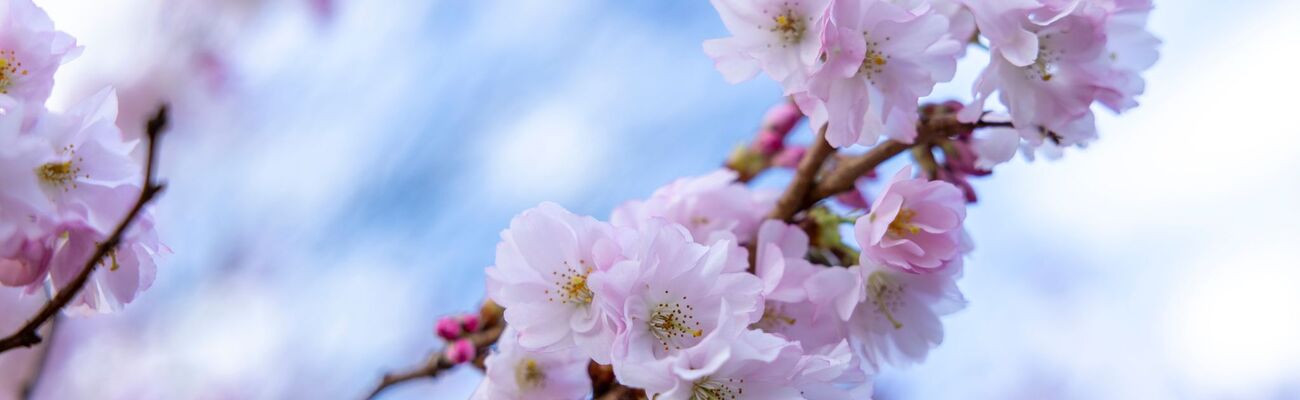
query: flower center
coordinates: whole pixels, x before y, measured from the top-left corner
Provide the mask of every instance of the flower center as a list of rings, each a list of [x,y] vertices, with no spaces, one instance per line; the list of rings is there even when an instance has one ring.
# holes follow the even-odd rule
[[[879,50],[881,42],[873,40],[864,30],[863,34],[866,45],[866,50],[863,61],[859,68],[859,74],[865,77],[874,84],[875,82],[875,75],[883,73],[884,68],[891,56],[885,54]],[[883,40],[889,41],[891,37],[887,36]]]
[[[887,229],[888,233],[892,236],[897,237],[904,237],[908,235],[920,233],[920,228],[911,222],[917,213],[910,209],[902,208],[898,213],[894,220],[890,224]]]
[[[515,370],[515,375],[519,388],[539,388],[544,386],[546,377],[544,372],[536,360],[529,358],[525,358],[518,363]]]
[[[1046,33],[1041,36],[1039,43],[1038,56],[1033,63],[1022,68],[1027,79],[1032,80],[1037,80],[1043,82],[1049,82],[1055,77],[1061,57],[1064,52],[1051,46],[1051,42],[1054,35],[1053,33]]]
[[[700,338],[704,332],[699,321],[695,320],[693,316],[693,306],[687,304],[683,307],[680,303],[659,303],[652,310],[648,324],[650,332],[660,343],[665,351],[672,349],[681,349],[681,341],[688,338]],[[687,296],[682,296],[682,301],[686,300]]]
[[[757,329],[769,332],[781,332],[784,328],[795,325],[797,320],[785,314],[782,303],[768,301],[765,306],[763,315],[759,321],[750,325],[751,329]]]
[[[586,265],[585,260],[579,260],[581,269],[575,268],[566,261],[564,262],[566,270],[562,271],[553,271],[552,274],[556,279],[555,284],[557,288],[553,295],[559,295],[559,301],[570,303],[576,305],[589,305],[592,301],[594,296],[587,284],[587,276],[592,272],[592,268]],[[547,300],[553,302],[558,299],[553,296],[549,296]],[[544,292],[549,295],[553,293],[549,289]]]
[[[806,31],[807,26],[805,21],[795,14],[793,10],[787,10],[773,17],[774,26],[770,30],[778,35],[783,46],[795,44],[801,42]]]
[[[62,152],[69,155],[68,161],[60,162],[52,162],[41,165],[35,169],[35,173],[40,181],[52,186],[60,187],[66,191],[77,187],[76,180],[79,177],[89,178],[90,174],[80,175],[81,169],[74,161],[78,162],[83,161],[80,157],[75,157],[75,150],[70,145],[63,148]]]
[[[892,325],[896,329],[901,329],[904,325],[896,319],[894,313],[905,304],[902,295],[905,289],[904,285],[895,281],[881,271],[875,271],[868,278],[867,289],[869,300],[879,313],[883,315]]]
[[[744,379],[727,379],[726,382],[706,377],[695,382],[692,388],[691,396],[688,400],[733,400],[739,398],[743,395],[743,388],[733,388],[727,384],[743,384]]]
[[[11,50],[0,50],[0,94],[8,94],[11,87],[15,84],[18,77],[24,76],[28,75],[28,70],[23,67],[22,63],[17,60],[15,52]]]

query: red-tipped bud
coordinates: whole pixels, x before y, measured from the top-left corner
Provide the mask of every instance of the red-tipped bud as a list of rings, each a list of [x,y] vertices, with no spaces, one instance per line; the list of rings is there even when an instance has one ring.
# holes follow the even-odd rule
[[[461,323],[452,317],[443,317],[436,322],[435,331],[437,335],[445,340],[450,341],[458,339],[464,333]]]
[[[480,326],[480,321],[478,316],[474,314],[465,314],[460,317],[460,325],[462,329],[466,332],[477,332]]]
[[[770,131],[782,139],[787,135],[802,118],[803,114],[795,104],[791,102],[784,102],[769,109],[765,115],[763,121],[763,127],[764,131]]]

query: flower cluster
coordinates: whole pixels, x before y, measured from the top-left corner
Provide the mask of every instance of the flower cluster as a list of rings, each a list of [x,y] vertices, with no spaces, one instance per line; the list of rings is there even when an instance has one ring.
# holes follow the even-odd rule
[[[504,393],[499,399],[577,399],[590,394],[584,366],[590,361],[611,365],[620,383],[669,399],[741,398],[744,393],[765,393],[775,398],[848,399],[870,392],[870,374],[883,365],[919,361],[942,338],[938,318],[964,304],[954,285],[965,249],[961,226],[966,213],[960,190],[948,183],[911,178],[907,169],[895,176],[857,226],[861,258],[850,265],[823,265],[810,261],[810,237],[801,227],[763,218],[772,206],[773,194],[751,189],[735,181],[736,174],[723,171],[670,183],[646,200],[629,202],[615,211],[610,223],[574,214],[553,203],[545,203],[518,215],[502,234],[494,266],[487,268],[489,297],[504,308],[509,329],[487,363],[488,378],[480,392]]]
[[[137,140],[126,140],[116,124],[118,104],[114,90],[104,89],[62,113],[49,111],[44,104],[52,91],[56,69],[80,51],[72,37],[55,29],[45,12],[27,0],[4,0],[0,6],[0,148],[0,282],[5,286],[24,287],[29,294],[49,285],[59,289],[70,283],[94,253],[100,242],[106,240],[141,191],[142,157]],[[155,272],[154,258],[166,250],[154,232],[152,217],[145,212],[101,263],[85,288],[70,305],[75,309],[106,311],[118,309],[152,284]]]
[[[883,369],[922,361],[944,339],[941,317],[964,308],[965,301],[956,284],[972,246],[964,228],[967,203],[977,199],[967,177],[984,175],[1022,149],[1027,157],[1093,140],[1093,102],[1119,113],[1135,105],[1144,83],[1138,74],[1153,64],[1159,42],[1143,26],[1152,4],[1146,0],[711,0],[732,36],[704,42],[704,49],[728,81],[740,82],[763,72],[781,84],[790,101],[770,110],[752,144],[739,147],[727,160],[727,170],[679,180],[616,209],[606,223],[547,202],[518,215],[501,235],[494,266],[487,268],[489,298],[504,308],[505,332],[486,363],[487,377],[476,396],[487,399],[583,399],[603,385],[594,371],[612,370],[616,384],[641,390],[651,399],[858,399],[871,397],[873,377]],[[958,61],[972,45],[986,48],[991,59],[973,88],[973,102],[920,103],[938,84],[953,79]],[[795,179],[781,196],[744,185],[767,167],[796,168]],[[876,182],[875,167],[910,148],[918,170],[905,165],[884,182]],[[792,130],[805,117],[823,133],[808,147],[785,143]],[[835,152],[852,145],[876,146],[858,157]],[[1006,112],[983,108],[995,92]]]
[[[1145,84],[1139,74],[1156,62],[1159,40],[1144,29],[1151,0],[1091,0],[1069,1],[1039,0],[711,0],[733,36],[704,42],[704,49],[727,79],[737,83],[762,72],[781,83],[786,95],[791,96],[815,126],[826,125],[826,139],[832,146],[873,145],[882,137],[910,144],[917,138],[918,100],[929,94],[938,83],[952,80],[958,61],[972,42],[988,48],[991,60],[973,87],[974,100],[959,115],[964,122],[976,122],[986,116],[985,103],[996,92],[1015,128],[980,149],[983,160],[1004,160],[1019,147],[1031,152],[1047,143],[1049,153],[1061,147],[1086,144],[1096,137],[1091,106],[1096,102],[1118,113],[1133,107]]]

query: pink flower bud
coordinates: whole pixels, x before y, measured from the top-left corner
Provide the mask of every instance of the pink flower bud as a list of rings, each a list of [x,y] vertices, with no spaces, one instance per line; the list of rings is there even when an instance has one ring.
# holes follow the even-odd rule
[[[796,168],[798,164],[806,152],[806,148],[802,146],[790,146],[783,149],[773,157],[772,162],[773,165],[784,168]]]
[[[479,319],[478,315],[474,314],[465,314],[460,317],[460,325],[462,329],[466,332],[474,332],[478,331],[479,327]]]
[[[782,139],[790,132],[803,116],[797,105],[791,102],[784,102],[769,109],[765,115],[763,121],[763,127],[764,131],[770,131]]]
[[[778,153],[784,146],[784,140],[782,136],[770,130],[765,130],[760,132],[753,145],[755,150],[766,156],[770,156]]]
[[[443,317],[436,322],[435,331],[438,336],[449,341],[457,339],[464,333],[462,330],[461,325],[455,318],[449,317]]]
[[[444,355],[454,364],[464,363],[474,359],[476,355],[476,349],[472,343],[466,339],[461,339],[452,343],[446,347]]]

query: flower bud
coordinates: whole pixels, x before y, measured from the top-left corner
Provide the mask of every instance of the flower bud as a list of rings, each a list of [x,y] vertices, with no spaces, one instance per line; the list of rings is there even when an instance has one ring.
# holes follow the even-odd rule
[[[783,149],[773,157],[772,164],[778,167],[795,169],[806,152],[806,147],[802,146],[790,146]]]
[[[464,332],[462,329],[462,325],[454,317],[443,317],[436,322],[435,331],[438,336],[446,340],[450,341],[458,339]]]
[[[461,339],[452,343],[446,347],[444,355],[454,364],[459,364],[471,361],[476,357],[476,349],[472,343],[466,339]]]
[[[479,330],[479,325],[480,321],[478,316],[473,314],[466,314],[459,317],[460,321],[460,326],[464,332],[475,332]]]
[[[804,115],[793,102],[784,102],[769,109],[765,115],[763,121],[764,134],[770,132],[776,135],[777,139],[784,139]]]

